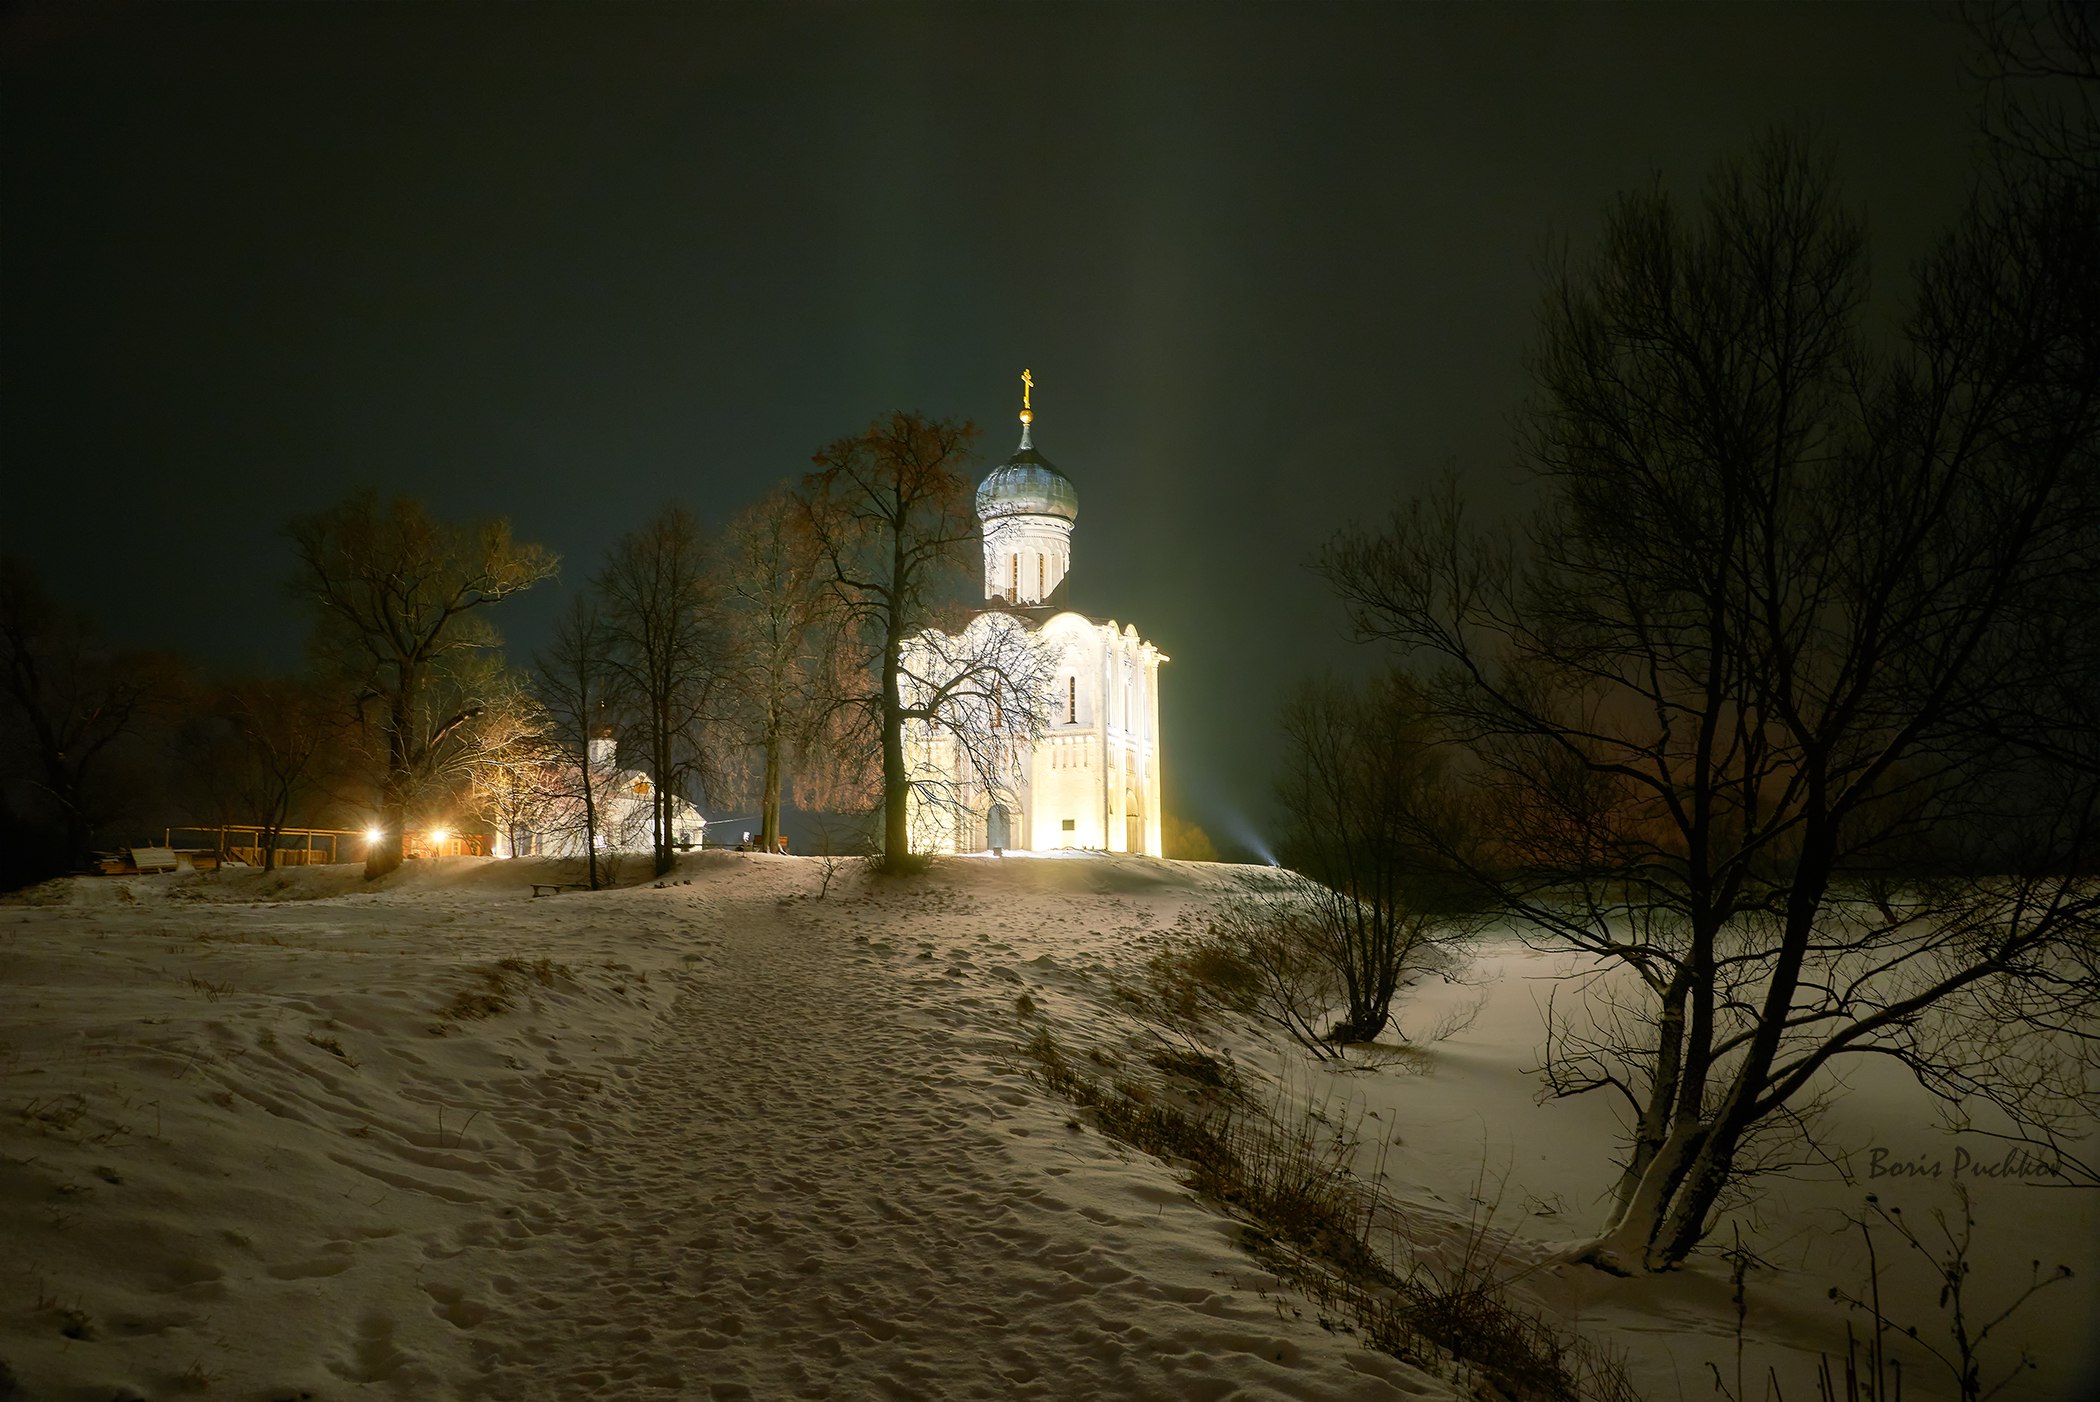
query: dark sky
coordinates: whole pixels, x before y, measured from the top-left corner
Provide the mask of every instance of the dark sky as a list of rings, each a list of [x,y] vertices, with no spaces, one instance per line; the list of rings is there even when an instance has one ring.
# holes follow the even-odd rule
[[[1134,622],[1173,657],[1164,680],[1168,807],[1231,841],[1266,807],[1276,702],[1300,675],[1351,661],[1338,609],[1303,565],[1326,536],[1458,466],[1478,494],[1506,499],[1516,479],[1508,444],[1547,249],[1590,238],[1612,196],[1656,176],[1690,192],[1711,164],[1781,122],[1821,136],[1873,231],[1876,265],[1888,288],[1957,207],[1975,151],[1969,36],[1940,8],[1912,5],[1110,5],[18,6],[0,17],[0,534],[125,643],[184,648],[219,666],[290,664],[301,625],[283,594],[283,520],[366,486],[420,494],[447,515],[506,514],[586,579],[609,543],[672,498],[717,521],[883,410],[906,407],[983,424],[985,468],[1012,450],[1020,368],[1036,376],[1037,443],[1080,491],[1072,589],[1090,610]],[[551,586],[497,616],[522,655],[561,596]]]

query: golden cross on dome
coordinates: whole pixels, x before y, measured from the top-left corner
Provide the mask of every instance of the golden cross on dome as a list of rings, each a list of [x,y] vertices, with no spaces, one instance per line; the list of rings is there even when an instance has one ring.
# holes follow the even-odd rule
[[[1024,424],[1032,421],[1032,411],[1030,401],[1033,383],[1032,373],[1025,367],[1020,377],[1024,387],[1023,408],[1020,418]]]

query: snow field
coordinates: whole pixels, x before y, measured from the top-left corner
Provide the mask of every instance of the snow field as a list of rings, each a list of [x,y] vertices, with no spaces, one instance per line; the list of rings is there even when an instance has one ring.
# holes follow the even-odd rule
[[[1064,962],[1104,968],[1121,943],[1203,887],[1132,863],[956,865],[906,887],[850,877],[819,903],[814,861],[712,854],[684,861],[670,883],[530,900],[535,863],[446,862],[364,888],[351,870],[56,883],[0,908],[0,1351],[30,1398],[333,1397],[1447,1397],[1442,1385],[1302,1319],[1237,1245],[1237,1228],[1194,1200],[1165,1167],[1079,1130],[1011,1067],[1020,992],[1111,1022]],[[486,1017],[458,1012],[491,994],[509,1006]]]
[[[963,1397],[1326,1398],[1451,1397],[1451,1387],[1331,1332],[1239,1247],[1240,1227],[1181,1187],[1172,1168],[1108,1142],[1020,1074],[1015,1045],[1042,1027],[1070,1052],[1135,1063],[1157,1044],[1113,995],[1245,870],[1126,859],[952,859],[908,884],[843,873],[822,901],[815,859],[711,854],[685,859],[667,883],[530,900],[545,863],[450,861],[365,886],[352,868],[61,883],[0,903],[0,1353],[31,1398],[341,1398]],[[1417,1037],[1485,994],[1472,1023],[1440,1041],[1368,1048],[1338,1071],[1242,1030],[1219,1029],[1219,1045],[1285,1118],[1309,1111],[1354,1140],[1356,1170],[1388,1198],[1393,1254],[1445,1265],[1482,1243],[1514,1299],[1623,1352],[1646,1398],[1715,1397],[1709,1362],[1734,1385],[1735,1315],[1727,1264],[1710,1251],[1670,1276],[1619,1280],[1557,1258],[1602,1223],[1619,1123],[1605,1098],[1537,1103],[1542,1001],[1569,965],[1505,935],[1488,940],[1465,986],[1430,978],[1401,995],[1402,1029]],[[1949,1208],[1956,1152],[1987,1165],[1990,1140],[1941,1134],[1933,1105],[1895,1065],[1846,1068],[1825,1127],[1834,1156],[1763,1181],[1718,1235],[1752,1250],[1744,1369],[1750,1395],[1814,1396],[1814,1359],[1868,1324],[1827,1293],[1864,1288],[1863,1195],[1872,1190],[1922,1230]],[[2076,1270],[2002,1325],[1985,1352],[1990,1376],[2028,1347],[2044,1364],[2000,1395],[2054,1402],[2096,1395],[2100,1195],[2027,1176],[1971,1173],[1973,1316],[2008,1304],[2035,1259]],[[1942,1342],[1930,1271],[1884,1228],[1875,1237],[1889,1314]],[[1944,1375],[1909,1347],[1904,1396],[1951,1397]],[[1884,1171],[1939,1162],[1940,1177]]]

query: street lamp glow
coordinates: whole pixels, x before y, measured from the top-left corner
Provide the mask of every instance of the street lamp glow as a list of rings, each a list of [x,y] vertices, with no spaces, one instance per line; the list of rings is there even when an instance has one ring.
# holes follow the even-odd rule
[[[434,845],[442,845],[449,835],[447,830],[441,828],[432,830],[429,838]]]
[[[364,834],[367,845],[378,845],[384,837],[383,829],[375,826],[367,829]]]

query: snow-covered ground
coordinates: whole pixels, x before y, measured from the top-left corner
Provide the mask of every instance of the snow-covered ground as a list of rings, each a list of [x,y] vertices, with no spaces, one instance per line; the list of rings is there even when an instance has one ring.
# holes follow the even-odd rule
[[[1446,1395],[1414,1370],[1331,1335],[1280,1305],[1226,1223],[1178,1186],[1169,1170],[1082,1131],[1012,1069],[1016,996],[1072,961],[1098,967],[1121,933],[1156,919],[1158,872],[1109,864],[1031,864],[1069,878],[1043,886],[974,864],[904,888],[848,875],[820,902],[815,860],[711,854],[682,861],[674,885],[531,899],[532,863],[446,861],[365,889],[352,869],[65,882],[0,905],[0,1351],[28,1398],[377,1396],[402,1398],[893,1397],[1373,1397]],[[446,1009],[460,995],[498,994],[510,1009],[479,1018]]]
[[[1570,957],[1540,954],[1507,934],[1484,944],[1463,986],[1430,980],[1401,995],[1403,1025],[1419,1035],[1486,995],[1470,1027],[1426,1048],[1387,1048],[1388,1070],[1318,1073],[1301,1057],[1269,1057],[1269,1064],[1338,1122],[1355,1122],[1362,1142],[1355,1162],[1400,1202],[1417,1251],[1448,1250],[1484,1222],[1511,1238],[1499,1270],[1518,1296],[1622,1351],[1644,1398],[1716,1398],[1712,1363],[1732,1392],[1737,1388],[1736,1315],[1729,1266],[1718,1254],[1737,1240],[1763,1264],[1747,1272],[1741,1396],[1815,1399],[1818,1355],[1829,1354],[1841,1389],[1847,1323],[1864,1340],[1872,1317],[1829,1298],[1833,1288],[1866,1298],[1870,1263],[1857,1220],[1871,1224],[1884,1314],[1945,1353],[1954,1353],[1933,1267],[1872,1214],[1866,1195],[1895,1210],[1942,1256],[1947,1250],[1933,1213],[1963,1229],[1955,1182],[1967,1189],[1973,1214],[1966,1307],[1972,1335],[2022,1292],[2036,1263],[2044,1274],[2068,1264],[2074,1276],[2042,1290],[1993,1333],[1981,1350],[1987,1385],[2015,1366],[2024,1347],[2039,1363],[1999,1396],[2036,1402],[2078,1402],[2100,1396],[2100,1189],[2065,1185],[1999,1140],[1945,1133],[1936,1103],[1895,1062],[1867,1056],[1841,1068],[1818,1129],[1819,1151],[1790,1154],[1798,1166],[1756,1180],[1685,1270],[1626,1280],[1554,1260],[1557,1252],[1602,1228],[1621,1136],[1612,1101],[1602,1094],[1538,1102],[1544,1001],[1559,986],[1558,1012],[1568,1012]],[[1914,1346],[1888,1341],[1903,1362],[1900,1397],[1916,1402],[1960,1396],[1950,1374]],[[1985,1107],[1975,1107],[1978,1124],[1995,1123]]]
[[[667,884],[531,899],[542,863],[445,860],[365,887],[354,868],[61,882],[0,903],[0,1352],[25,1398],[423,1398],[876,1397],[1446,1397],[1447,1386],[1327,1330],[1237,1246],[1238,1227],[1180,1187],[1170,1168],[1109,1143],[1021,1076],[1014,1044],[1037,1025],[1077,1048],[1130,1046],[1133,1030],[1109,990],[1235,877],[1232,869],[1121,859],[950,861],[910,884],[839,871],[823,900],[817,859],[710,853],[685,859]],[[1507,940],[1487,952],[1489,1002],[1468,1030],[1375,1070],[1316,1071],[1302,1054],[1240,1038],[1234,1056],[1357,1131],[1361,1171],[1380,1180],[1425,1250],[1483,1220],[1517,1235],[1497,1266],[1519,1292],[1628,1352],[1647,1397],[1712,1397],[1703,1361],[1734,1357],[1727,1271],[1711,1258],[1667,1279],[1622,1281],[1550,1262],[1551,1247],[1597,1225],[1614,1130],[1604,1103],[1535,1104],[1536,988],[1553,963]],[[2013,1318],[1991,1350],[2008,1361],[2024,1338],[2047,1365],[2007,1396],[2071,1399],[2094,1348],[2094,1195],[1972,1177],[1983,1304],[2034,1255],[2080,1271]],[[1746,1218],[1746,1239],[1772,1267],[1751,1274],[1749,1328],[1791,1398],[1815,1396],[1803,1347],[1842,1348],[1845,1313],[1824,1292],[1863,1284],[1856,1233],[1843,1230],[1866,1185],[1786,1181]],[[1861,1070],[1839,1112],[1861,1155],[1955,1157],[1901,1078]],[[1876,1181],[1911,1216],[1949,1198],[1944,1179]],[[1414,1030],[1472,991],[1435,985],[1412,992],[1402,1011]],[[1883,1234],[1884,1280],[1915,1268]],[[1906,1375],[1906,1397],[1935,1396],[1923,1374]],[[1932,1336],[1931,1298],[1908,1314]]]

